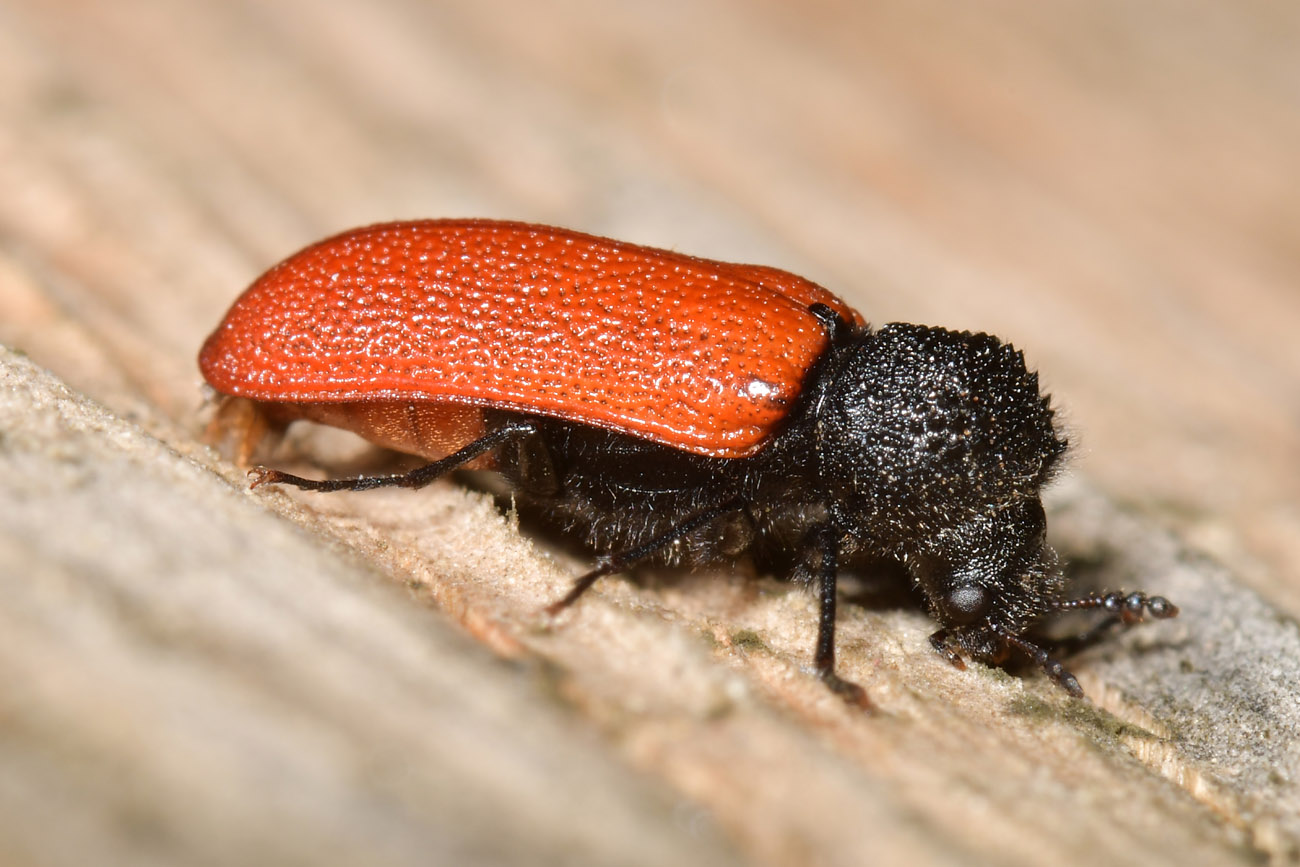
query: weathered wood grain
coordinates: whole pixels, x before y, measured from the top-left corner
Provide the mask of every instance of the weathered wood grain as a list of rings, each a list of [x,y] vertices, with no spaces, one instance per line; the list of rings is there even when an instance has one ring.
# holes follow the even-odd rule
[[[551,4],[44,2],[0,2],[0,341],[25,353],[0,356],[0,770],[0,861],[7,863],[999,863],[1231,863],[1300,858],[1300,514],[1300,259],[1298,11],[1273,3],[1000,2]],[[453,487],[326,498],[246,491],[240,472],[203,447],[196,348],[233,296],[266,265],[327,232],[377,219],[458,214],[548,221],[694,253],[788,267],[830,286],[872,317],[995,330],[1025,348],[1060,401],[1079,452],[1051,507],[1053,535],[1086,580],[1166,592],[1184,608],[1180,620],[1133,632],[1074,661],[1091,703],[1070,701],[1038,678],[950,668],[926,649],[927,620],[915,611],[844,605],[842,663],[881,708],[862,717],[827,695],[806,672],[814,628],[812,599],[770,578],[731,574],[611,579],[555,624],[536,616],[583,565],[499,517],[488,498]],[[303,434],[279,458],[337,468],[365,460],[350,443]]]
[[[6,864],[234,864],[705,863],[735,863],[702,813],[634,775],[591,741],[524,668],[500,665],[341,546],[274,517],[226,479],[63,386],[22,358],[0,352],[0,465],[6,485],[0,503],[0,679],[6,684],[0,699],[0,861]]]

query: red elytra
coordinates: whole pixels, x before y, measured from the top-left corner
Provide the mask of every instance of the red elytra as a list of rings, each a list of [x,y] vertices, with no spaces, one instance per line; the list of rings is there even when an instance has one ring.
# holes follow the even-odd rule
[[[218,392],[276,406],[281,418],[306,417],[356,431],[374,442],[437,458],[483,433],[478,406],[560,417],[713,457],[743,457],[759,451],[776,431],[828,343],[827,330],[807,309],[820,302],[859,326],[862,317],[828,291],[802,277],[773,268],[708,260],[548,226],[485,220],[426,220],[383,224],[345,232],[304,249],[265,273],[238,299],[203,347],[198,362],[205,378]]]

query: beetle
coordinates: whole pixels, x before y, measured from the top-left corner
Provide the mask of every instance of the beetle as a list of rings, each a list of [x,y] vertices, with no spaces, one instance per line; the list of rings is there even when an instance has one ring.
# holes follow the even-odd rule
[[[586,543],[599,559],[549,611],[571,604],[600,577],[646,562],[695,565],[742,555],[814,586],[820,609],[814,660],[817,673],[832,689],[865,704],[861,688],[835,674],[837,575],[843,568],[884,560],[903,566],[941,628],[930,638],[934,648],[960,668],[967,657],[995,664],[1025,653],[1062,689],[1081,697],[1078,680],[1026,633],[1052,613],[1099,608],[1110,623],[1173,617],[1178,609],[1164,597],[1108,592],[1067,599],[1058,560],[1048,543],[1040,491],[1057,471],[1068,445],[1021,352],[991,335],[898,323],[872,329],[854,309],[817,284],[775,268],[713,261],[547,226],[488,220],[420,220],[350,230],[308,247],[268,270],[241,295],[200,350],[200,372],[219,395],[248,402],[274,426],[304,419],[335,425],[431,462],[403,475],[316,481],[265,468],[251,470],[254,485],[285,484],[316,491],[423,486],[461,467],[493,469],[512,485],[516,496]]]

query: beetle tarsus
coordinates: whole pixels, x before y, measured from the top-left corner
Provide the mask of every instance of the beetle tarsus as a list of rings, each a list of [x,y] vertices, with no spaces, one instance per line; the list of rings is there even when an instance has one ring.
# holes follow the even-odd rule
[[[848,703],[864,710],[873,710],[874,706],[867,695],[866,691],[859,685],[841,677],[832,671],[819,671],[819,677],[824,685],[843,699]]]
[[[1074,675],[1066,669],[1062,663],[1050,655],[1047,650],[1019,636],[1003,632],[1002,639],[1009,647],[1019,650],[1029,656],[1038,667],[1055,683],[1075,698],[1083,698],[1085,694]]]
[[[569,591],[560,599],[546,607],[543,611],[549,616],[556,616],[576,602],[598,579],[612,573],[619,571],[617,566],[609,561],[579,577]]]
[[[944,628],[932,634],[929,639],[933,649],[942,656],[955,668],[962,671],[966,670],[965,660],[949,642],[950,632]]]
[[[1083,698],[1085,694],[1074,675],[1064,667],[1061,661],[1049,656],[1044,659],[1040,666],[1046,675],[1054,682],[1072,696],[1078,698]]]
[[[305,490],[321,492],[329,492],[343,490],[360,490],[378,485],[365,483],[381,482],[383,477],[334,480],[313,480],[269,468],[259,466],[249,470],[250,489],[254,489],[267,485],[289,485]]]
[[[260,466],[248,470],[247,475],[250,481],[250,489],[255,489],[267,484],[278,484],[290,479],[304,482],[309,481],[289,476],[283,472]]]

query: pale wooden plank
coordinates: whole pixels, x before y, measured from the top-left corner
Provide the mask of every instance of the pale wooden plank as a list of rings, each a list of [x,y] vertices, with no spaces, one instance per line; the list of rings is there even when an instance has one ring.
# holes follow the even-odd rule
[[[125,0],[114,4],[9,2],[0,14],[0,340],[22,348],[72,385],[238,484],[238,474],[198,448],[196,346],[238,289],[267,264],[327,231],[385,217],[470,214],[546,220],[703,254],[791,267],[832,286],[878,320],[901,318],[996,330],[1030,350],[1084,447],[1074,466],[1107,493],[1063,489],[1052,521],[1068,553],[1108,552],[1100,577],[1169,592],[1186,615],[1079,661],[1079,674],[1104,714],[1064,700],[1039,681],[950,671],[927,653],[919,614],[846,608],[844,664],[883,709],[863,720],[828,698],[805,674],[812,627],[810,599],[773,581],[723,575],[638,587],[614,580],[553,629],[534,618],[582,563],[541,557],[479,498],[445,487],[413,497],[256,498],[418,592],[405,632],[436,631],[420,608],[430,601],[502,655],[544,663],[551,686],[525,678],[502,686],[522,722],[553,688],[577,709],[579,755],[604,763],[593,729],[624,759],[714,816],[735,844],[761,863],[947,860],[1022,863],[1216,861],[1297,851],[1293,626],[1239,586],[1245,578],[1288,613],[1300,612],[1296,322],[1298,200],[1287,192],[1300,142],[1294,95],[1296,13],[1268,3],[1163,7],[1119,3],[669,4],[179,4]],[[268,844],[255,815],[228,849],[215,849],[207,820],[167,809],[178,792],[207,805],[225,798],[231,775],[121,789],[106,785],[75,801],[103,839],[134,845],[113,811],[140,803],[164,817],[177,852],[239,859]],[[162,678],[154,659],[90,656],[99,692],[79,702],[27,692],[33,712],[116,768],[164,768],[182,754],[173,744],[153,758],[105,733],[93,708],[121,702]],[[17,485],[5,485],[0,502],[26,522],[6,537],[11,559],[44,580],[14,585],[12,610],[98,573],[30,542],[58,529],[77,494],[56,485],[27,513]],[[40,794],[16,797],[12,824],[58,806],[74,753],[38,763],[30,735],[8,739],[8,765]],[[11,670],[28,674],[76,626],[47,605],[45,618],[6,634]],[[329,707],[350,720],[398,690],[369,674],[388,662],[347,645],[352,700]],[[226,543],[283,561],[302,555],[278,520],[254,511]],[[119,470],[101,470],[103,430],[66,445],[112,518]],[[194,690],[265,688],[255,667],[220,670],[204,656],[193,664]],[[161,702],[144,730],[190,739],[224,717],[213,708],[160,729]],[[151,588],[180,553],[158,539],[131,579]],[[205,596],[170,603],[139,592],[152,619],[205,615]],[[318,808],[277,849],[287,861],[336,815]],[[150,496],[224,497],[169,469]],[[318,706],[297,692],[291,709],[257,718],[282,743],[295,740],[287,717]],[[84,616],[107,634],[124,633],[121,610],[88,602]],[[396,828],[395,857],[425,832],[382,808],[373,817]],[[382,594],[361,606],[373,627],[397,617],[401,606]],[[311,624],[314,592],[264,615]],[[673,832],[662,811],[650,810],[625,833]],[[133,440],[126,452],[148,467],[175,459]],[[369,840],[374,827],[361,820],[332,830],[339,840]],[[1235,579],[1185,553],[1188,544],[1226,560]],[[348,730],[356,742],[387,731],[368,715]],[[527,756],[531,730],[521,722],[502,737]],[[305,764],[330,758],[317,742],[287,752]],[[230,629],[229,647],[257,646],[257,633]],[[184,648],[181,635],[156,637],[163,658]],[[617,785],[610,810],[642,804]],[[46,400],[24,399],[10,417],[36,413]],[[284,679],[320,676],[282,660]],[[1178,531],[1174,542],[1132,511]]]

